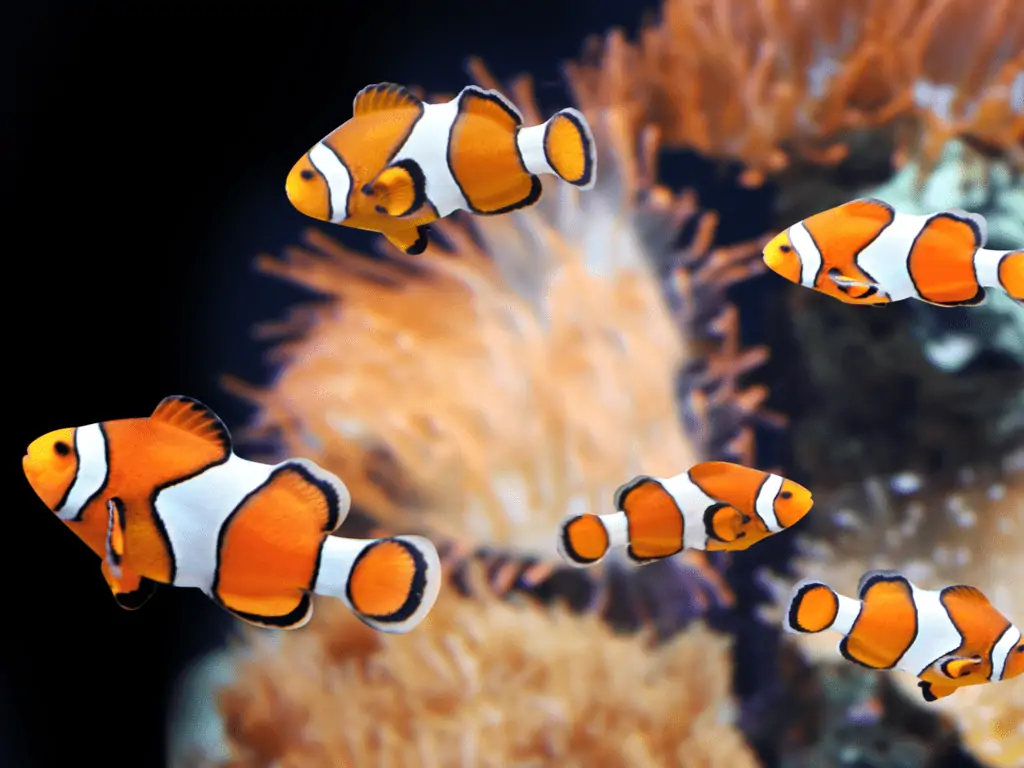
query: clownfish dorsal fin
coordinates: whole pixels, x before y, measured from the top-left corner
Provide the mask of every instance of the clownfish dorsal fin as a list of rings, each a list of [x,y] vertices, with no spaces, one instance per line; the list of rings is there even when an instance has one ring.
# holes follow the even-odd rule
[[[150,417],[154,421],[160,422],[182,430],[216,445],[224,451],[225,455],[231,452],[232,444],[229,431],[219,417],[209,408],[195,399],[180,395],[173,395],[165,398],[160,402]]]
[[[516,106],[499,92],[492,90],[486,90],[473,85],[464,87],[457,98],[459,111],[463,113],[474,114],[485,117],[514,131],[518,127],[523,124],[523,116]]]
[[[860,218],[868,219],[883,224],[889,224],[895,216],[896,211],[891,205],[877,198],[861,198],[841,205],[835,210]]]
[[[941,596],[942,602],[948,605],[948,600],[963,605],[977,608],[979,607],[990,608],[991,604],[987,597],[977,588],[969,585],[952,585],[941,590]]]
[[[409,90],[405,87],[394,83],[380,83],[365,87],[356,94],[353,104],[353,113],[355,117],[376,112],[400,109],[423,109],[423,102]]]
[[[986,245],[988,238],[988,226],[987,221],[982,214],[974,212],[970,212],[960,208],[952,208],[944,212],[950,217],[968,224],[974,232],[976,247],[980,248]]]

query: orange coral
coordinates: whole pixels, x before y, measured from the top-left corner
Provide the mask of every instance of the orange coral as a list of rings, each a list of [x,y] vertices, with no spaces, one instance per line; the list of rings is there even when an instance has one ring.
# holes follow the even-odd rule
[[[947,139],[963,134],[973,139],[972,145],[1020,162],[1024,131],[1024,108],[1017,93],[1024,77],[1024,5],[1014,0],[843,0],[665,0],[660,21],[646,25],[636,43],[629,43],[621,31],[591,41],[581,63],[567,67],[577,101],[586,108],[623,107],[634,130],[649,123],[659,127],[667,145],[693,149],[705,155],[739,161],[746,166],[745,180],[753,185],[786,168],[794,158],[825,165],[835,164],[848,156],[847,134],[860,129],[899,128],[897,162],[916,154],[926,175],[935,164]]]
[[[517,765],[633,767],[683,765],[699,768],[755,768],[757,761],[732,724],[729,640],[697,625],[656,650],[643,635],[617,636],[593,616],[582,618],[533,606],[515,606],[489,599],[471,601],[445,591],[424,624],[408,636],[385,636],[369,631],[338,605],[322,603],[306,631],[270,638],[253,633],[248,655],[237,660],[237,681],[221,691],[220,700],[232,753],[231,768],[273,765],[309,768],[383,765],[482,768]]]

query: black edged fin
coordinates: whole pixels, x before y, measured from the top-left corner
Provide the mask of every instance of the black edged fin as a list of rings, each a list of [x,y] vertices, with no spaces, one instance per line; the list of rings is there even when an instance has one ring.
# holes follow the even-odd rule
[[[395,162],[387,167],[362,189],[363,193],[378,199],[375,208],[378,213],[396,218],[407,217],[418,213],[427,204],[426,189],[426,177],[420,165],[415,160],[409,158]]]
[[[197,400],[183,395],[173,395],[165,398],[160,402],[150,417],[153,421],[158,421],[176,427],[217,445],[223,451],[225,456],[232,451],[232,443],[230,433],[219,417],[209,408]]]
[[[919,689],[921,690],[924,701],[931,703],[938,700],[936,696],[932,693],[932,686],[931,682],[921,681],[918,684]]]
[[[620,486],[615,492],[613,498],[613,505],[617,511],[625,511],[623,506],[628,495],[637,488],[650,482],[658,482],[650,476],[641,475],[635,477],[626,483]]]
[[[344,522],[351,508],[351,495],[349,489],[337,476],[321,467],[311,460],[303,458],[292,458],[284,461],[276,465],[265,485],[275,482],[285,482],[297,505],[307,508],[311,505],[317,507],[322,500],[326,505],[326,514],[323,529],[324,534],[333,533]]]
[[[405,87],[394,83],[380,83],[367,86],[357,93],[353,102],[353,116],[358,116],[380,111],[384,111],[396,109],[416,109],[423,110],[424,102]]]
[[[129,610],[136,610],[143,606],[155,593],[159,587],[159,583],[144,577],[139,577],[139,581],[137,587],[133,591],[125,592],[113,592],[115,600],[122,609]]]
[[[929,301],[926,299],[921,299],[924,301],[935,306],[946,307],[959,307],[957,306],[970,307],[977,306],[984,303],[987,299],[987,293],[986,288],[979,286],[977,293],[970,299],[952,302],[939,302]]]
[[[475,114],[488,118],[498,123],[507,125],[513,131],[524,123],[522,114],[515,105],[499,92],[492,90],[487,90],[474,85],[464,87],[457,97],[459,112]]]
[[[980,605],[989,606],[991,603],[981,590],[973,586],[967,585],[953,585],[943,588],[940,592],[940,598],[944,603],[946,599],[952,599],[961,601],[975,605]]]
[[[857,591],[858,599],[863,600],[867,592],[874,584],[884,581],[903,582],[909,587],[911,586],[909,580],[899,572],[891,570],[878,569],[864,572],[859,581]]]
[[[944,214],[968,224],[974,230],[975,236],[976,247],[980,248],[985,246],[988,240],[988,224],[986,219],[981,213],[970,212],[960,208],[952,208],[944,212]]]
[[[125,549],[125,505],[119,497],[111,497],[107,503],[108,520],[105,545],[107,564],[114,576],[119,579],[122,575],[121,566],[123,561]]]
[[[215,600],[222,608],[235,617],[245,622],[258,627],[270,629],[296,629],[305,625],[311,618],[313,611],[311,596],[307,593],[302,595],[295,609],[284,616],[263,616],[234,610],[228,607],[222,602]]]

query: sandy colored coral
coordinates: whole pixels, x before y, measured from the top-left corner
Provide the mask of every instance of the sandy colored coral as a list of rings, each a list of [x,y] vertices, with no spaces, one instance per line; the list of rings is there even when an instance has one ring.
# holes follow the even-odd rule
[[[299,336],[278,348],[281,371],[270,391],[246,393],[263,406],[257,428],[277,434],[287,455],[309,455],[347,480],[356,505],[394,529],[416,527],[472,546],[486,544],[555,563],[554,526],[567,513],[585,510],[607,513],[614,488],[639,473],[671,476],[706,458],[730,458],[755,466],[753,431],[758,420],[779,421],[764,409],[767,390],[742,384],[741,377],[765,361],[766,350],[741,348],[736,312],[725,302],[725,288],[762,269],[758,240],[716,248],[717,216],[701,209],[693,192],[676,193],[656,183],[657,132],[631,133],[614,111],[590,116],[600,147],[598,187],[586,193],[547,180],[540,205],[507,216],[439,221],[426,254],[409,258],[386,246],[381,258],[371,259],[311,229],[304,246],[289,248],[284,260],[263,256],[260,268],[323,293],[328,301],[302,309],[277,332]],[[528,80],[520,79],[508,90],[532,122],[537,111]],[[686,566],[703,571],[722,600],[731,599],[728,589],[699,554],[689,553]],[[693,369],[683,388],[684,414],[680,413],[677,373]],[[696,234],[683,248],[675,242],[687,224]],[[484,85],[495,84],[478,63],[473,72]],[[658,273],[676,275],[667,291]]]
[[[848,157],[853,133],[884,126],[891,135],[870,142],[897,148],[898,161],[913,153],[923,160],[925,176],[951,137],[964,134],[984,155],[1003,155],[1024,166],[1024,5],[1014,0],[821,0],[665,0],[659,19],[646,25],[634,43],[619,31],[591,41],[581,62],[568,67],[576,98],[586,107],[627,105],[633,123],[658,125],[668,145],[693,149],[705,155],[739,161],[747,166],[746,181],[755,185],[794,162],[833,165]]]
[[[754,768],[756,760],[731,723],[729,640],[697,625],[654,651],[643,635],[616,636],[596,617],[577,618],[564,611],[486,600],[469,600],[445,591],[425,623],[405,637],[370,632],[338,604],[322,601],[307,630],[272,638],[254,633],[247,657],[238,661],[238,681],[221,692],[220,700],[234,757],[230,768],[273,765],[285,767],[442,766],[446,768],[503,768],[507,766],[620,767]]]
[[[842,593],[854,596],[860,574],[874,568],[897,568],[923,588],[933,589],[962,582],[981,589],[999,610],[1019,626],[1024,625],[1024,602],[1019,582],[1024,553],[1024,466],[1017,455],[1009,457],[998,476],[963,472],[957,487],[938,490],[934,482],[921,485],[922,479],[910,475],[875,481],[828,495],[816,489],[817,537],[807,541],[794,567],[800,575],[820,579]],[[968,749],[992,768],[1017,768],[1024,763],[1024,677],[965,689],[934,704],[923,704],[913,676],[893,672],[894,679],[910,699],[931,711],[947,713],[957,724]],[[813,636],[800,636],[797,642],[813,658],[835,660],[836,635],[829,633]]]

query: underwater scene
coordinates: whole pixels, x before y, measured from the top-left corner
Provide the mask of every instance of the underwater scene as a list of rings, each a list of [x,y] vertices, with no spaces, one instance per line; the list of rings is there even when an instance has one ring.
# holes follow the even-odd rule
[[[49,508],[63,524],[38,530],[82,552],[74,573],[106,602],[127,610],[118,627],[139,620],[172,590],[196,595],[174,614],[196,636],[166,698],[163,753],[171,768],[547,768],[1022,768],[1024,764],[1024,238],[1024,3],[1019,0],[667,0],[639,5],[553,3],[551,15],[574,15],[573,31],[496,47],[452,31],[423,79],[396,45],[394,65],[350,91],[337,90],[296,122],[231,207],[248,234],[218,243],[231,259],[209,267],[217,279],[188,304],[203,330],[206,391],[163,391],[141,411],[96,412],[77,402],[81,426],[37,412],[21,468],[38,518]]]

